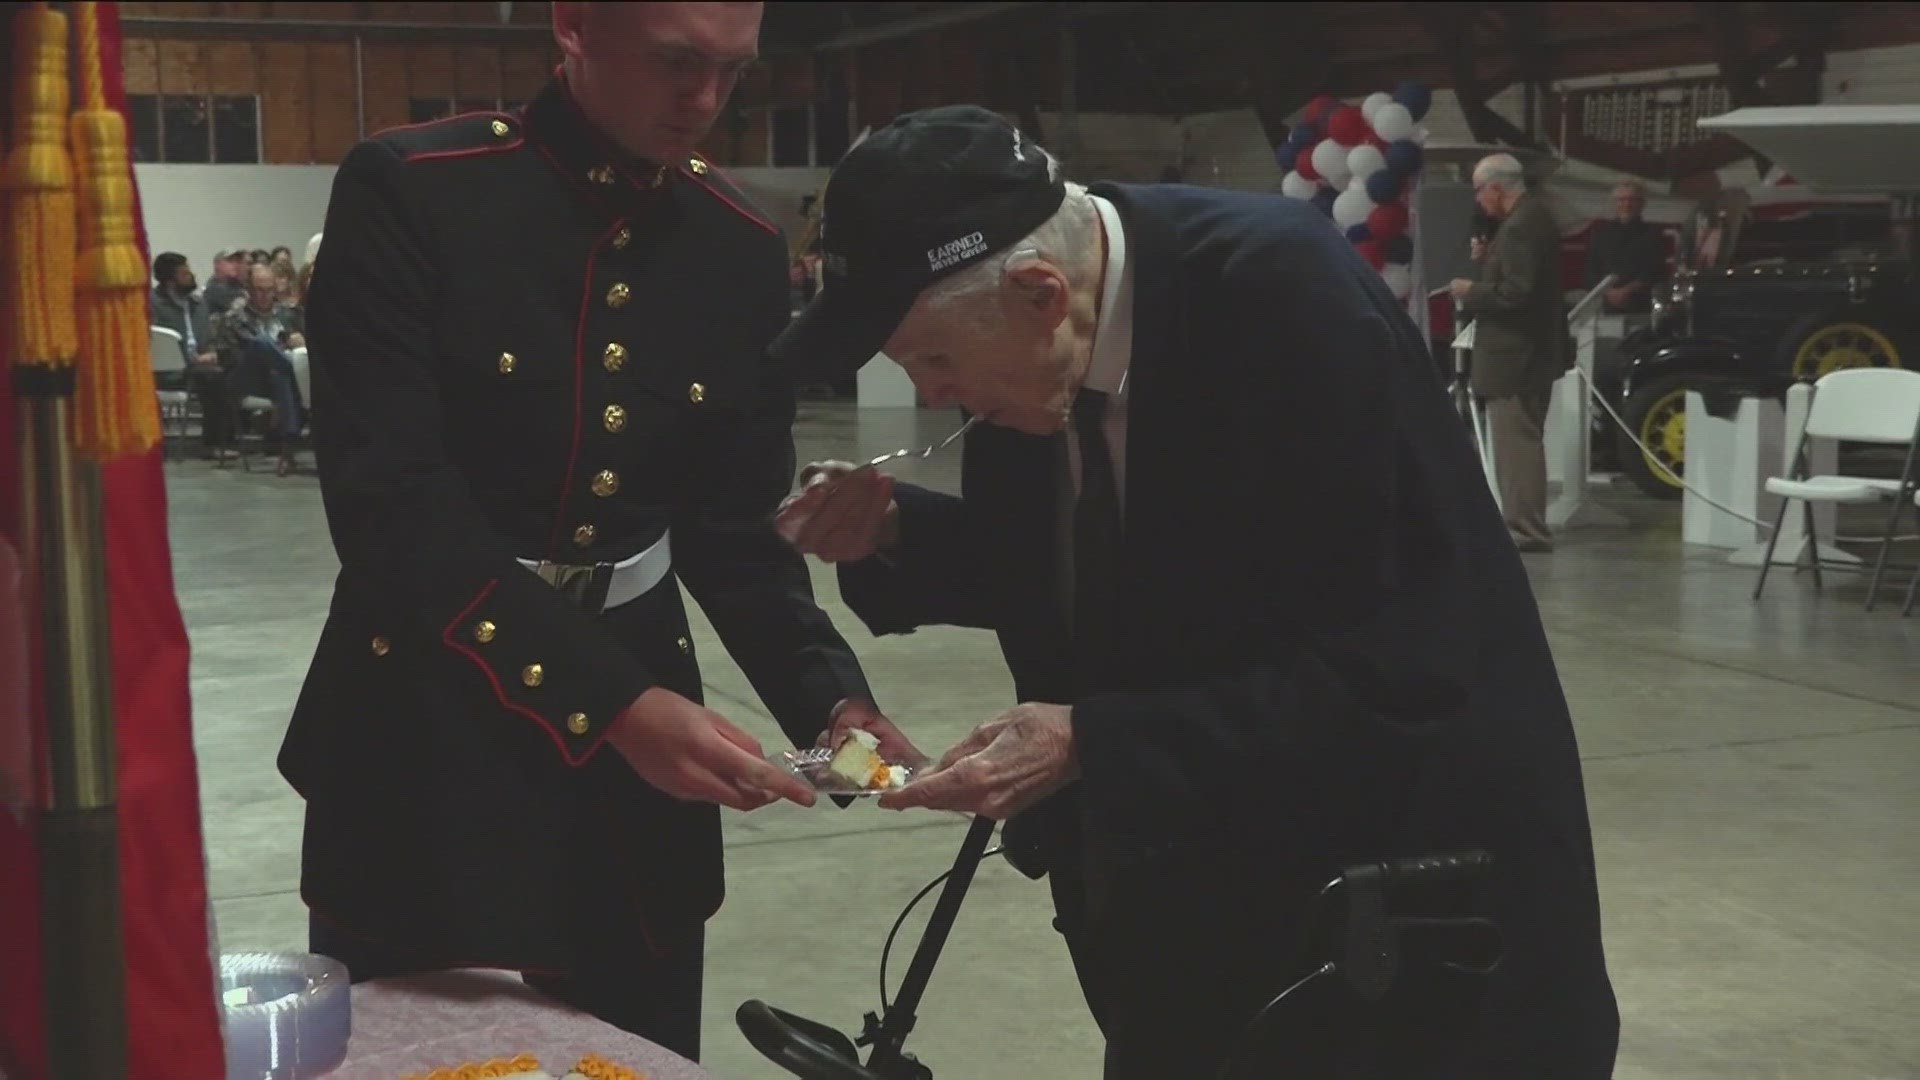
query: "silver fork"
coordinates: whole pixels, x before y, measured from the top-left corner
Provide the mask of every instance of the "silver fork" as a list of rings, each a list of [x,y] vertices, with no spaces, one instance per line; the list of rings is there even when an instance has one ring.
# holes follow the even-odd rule
[[[877,457],[859,466],[855,470],[878,467],[892,461],[909,458],[926,459],[936,452],[944,449],[960,438],[981,419],[977,413],[968,419],[964,424],[940,442],[916,451],[909,448],[903,448]]]

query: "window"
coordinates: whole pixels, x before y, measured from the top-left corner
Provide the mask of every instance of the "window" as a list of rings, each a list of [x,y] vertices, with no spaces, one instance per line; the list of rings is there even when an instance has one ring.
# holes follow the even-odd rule
[[[517,100],[485,99],[472,97],[456,98],[451,97],[439,98],[416,97],[410,100],[410,123],[425,123],[446,118],[458,114],[477,112],[510,111],[520,108],[523,103]]]
[[[435,98],[412,98],[410,102],[409,118],[411,123],[425,123],[445,118],[453,114],[451,99]]]
[[[770,164],[774,167],[806,167],[814,164],[812,152],[812,108],[805,105],[773,109],[771,114],[770,133],[771,143]]]
[[[132,130],[134,161],[141,163],[257,163],[261,160],[258,97],[253,95],[128,95],[128,113]]]

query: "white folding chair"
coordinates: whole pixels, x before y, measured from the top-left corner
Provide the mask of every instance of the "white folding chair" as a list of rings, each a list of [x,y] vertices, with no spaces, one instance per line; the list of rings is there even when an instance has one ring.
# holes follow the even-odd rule
[[[150,326],[150,364],[156,383],[163,384],[171,381],[166,376],[180,376],[188,366],[181,334],[167,327]],[[186,435],[190,394],[184,387],[160,385],[156,392],[161,417],[163,457],[172,452],[166,440],[169,435]]]
[[[1920,594],[1920,567],[1916,567],[1915,571],[1911,578],[1902,610],[1903,617],[1911,613],[1916,601],[1916,596]],[[1915,491],[1914,500],[1916,507],[1920,507],[1920,491]],[[1916,510],[1916,516],[1920,518],[1920,510]]]
[[[1821,589],[1819,545],[1812,504],[1862,505],[1891,499],[1894,507],[1881,540],[1865,606],[1871,611],[1900,515],[1915,490],[1915,453],[1920,450],[1920,372],[1885,368],[1859,368],[1833,372],[1819,379],[1789,477],[1769,477],[1764,489],[1782,499],[1752,597],[1757,600],[1762,592],[1789,504],[1800,501],[1805,514],[1806,548],[1817,591]],[[1808,447],[1812,439],[1909,447],[1905,465],[1898,481],[1834,474],[1810,475]]]

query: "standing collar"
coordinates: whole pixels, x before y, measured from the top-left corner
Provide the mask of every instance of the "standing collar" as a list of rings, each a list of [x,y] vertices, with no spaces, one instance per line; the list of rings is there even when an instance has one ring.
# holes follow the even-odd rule
[[[643,191],[660,187],[674,171],[667,165],[628,155],[590,122],[570,92],[564,74],[558,71],[538,96],[523,109],[523,122],[528,138],[571,178],[594,190],[610,193],[616,190]]]

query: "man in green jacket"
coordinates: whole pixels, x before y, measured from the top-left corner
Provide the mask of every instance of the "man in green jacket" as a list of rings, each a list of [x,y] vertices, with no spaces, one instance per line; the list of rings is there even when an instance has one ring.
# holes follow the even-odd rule
[[[1547,477],[1543,435],[1552,386],[1571,364],[1559,267],[1559,233],[1546,204],[1528,191],[1521,164],[1510,154],[1494,154],[1477,163],[1473,176],[1476,202],[1489,217],[1502,223],[1487,253],[1481,280],[1454,279],[1450,289],[1476,323],[1471,388],[1486,401],[1500,498],[1508,529],[1520,551],[1551,551],[1553,540],[1546,520]]]

